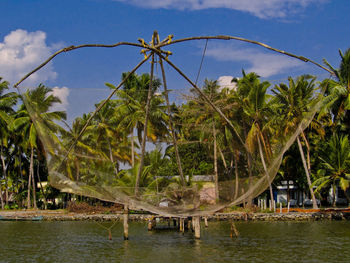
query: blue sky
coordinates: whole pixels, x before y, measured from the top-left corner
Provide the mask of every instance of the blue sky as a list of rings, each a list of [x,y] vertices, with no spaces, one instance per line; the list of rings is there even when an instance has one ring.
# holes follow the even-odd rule
[[[338,66],[339,60],[338,49],[344,50],[350,47],[350,28],[348,20],[350,9],[350,1],[346,0],[167,0],[27,0],[0,0],[1,13],[0,20],[0,76],[14,84],[23,75],[37,66],[51,54],[62,47],[87,43],[99,43],[110,44],[121,41],[137,42],[138,37],[150,40],[153,30],[157,30],[162,38],[174,33],[175,39],[192,36],[209,35],[232,35],[260,41],[276,48],[307,57],[321,63],[324,57],[333,65]],[[62,109],[66,109],[74,116],[93,109],[93,105],[110,92],[103,83],[108,82],[116,84],[120,81],[121,73],[132,69],[143,57],[136,47],[119,47],[114,49],[82,49],[60,55],[55,60],[29,80],[23,86],[34,86],[41,82],[55,89],[55,94],[61,97],[63,102]],[[307,73],[316,75],[320,79],[328,77],[327,73],[314,66],[276,54],[260,47],[229,41],[209,41],[199,84],[205,78],[227,80],[224,76],[240,76],[242,67],[247,71],[256,71],[263,77],[274,82],[286,81],[287,77]],[[197,73],[205,41],[197,41],[168,47],[174,54],[170,59],[194,80]],[[180,93],[186,91],[189,86],[167,66],[169,87],[175,91],[172,99],[179,99]],[[146,63],[137,73],[149,72],[150,64]]]

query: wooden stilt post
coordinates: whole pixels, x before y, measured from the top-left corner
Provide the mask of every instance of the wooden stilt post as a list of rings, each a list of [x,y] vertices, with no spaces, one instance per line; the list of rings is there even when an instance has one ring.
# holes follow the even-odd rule
[[[124,240],[128,240],[129,239],[128,230],[129,229],[128,222],[128,206],[126,205],[124,205],[123,218],[124,235]]]
[[[187,230],[192,230],[193,228],[193,220],[189,219],[188,219],[187,223],[188,221],[187,226]]]
[[[200,239],[200,218],[199,216],[195,216],[194,218],[193,216],[194,227],[195,237],[196,239]]]
[[[180,221],[181,227],[181,231],[184,235],[185,229],[185,218],[181,218]]]
[[[204,217],[204,221],[205,227],[208,227],[208,221],[207,217]]]
[[[152,219],[149,219],[148,222],[148,226],[147,224],[148,231],[152,231],[153,226]]]

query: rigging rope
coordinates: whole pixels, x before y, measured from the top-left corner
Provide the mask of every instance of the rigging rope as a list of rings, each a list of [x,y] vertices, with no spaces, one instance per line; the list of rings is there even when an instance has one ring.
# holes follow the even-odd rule
[[[202,67],[206,51],[208,42],[208,39],[206,39],[206,41],[204,49],[202,56],[201,63],[200,61],[200,66],[198,71],[195,83],[196,86],[198,81],[198,80]]]

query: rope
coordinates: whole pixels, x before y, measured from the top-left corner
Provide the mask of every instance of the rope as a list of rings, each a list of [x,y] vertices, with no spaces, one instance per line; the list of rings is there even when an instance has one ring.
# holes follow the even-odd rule
[[[197,84],[197,83],[202,67],[204,59],[205,54],[206,52],[208,41],[208,39],[206,39],[206,41],[204,49],[201,60],[199,69],[197,75],[195,83],[196,86]]]

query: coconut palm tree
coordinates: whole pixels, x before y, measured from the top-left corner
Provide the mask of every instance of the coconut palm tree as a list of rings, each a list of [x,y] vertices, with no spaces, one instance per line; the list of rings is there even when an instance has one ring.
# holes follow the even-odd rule
[[[5,159],[5,149],[8,145],[8,138],[10,134],[13,120],[12,116],[14,112],[13,108],[17,102],[17,94],[13,92],[9,92],[5,93],[5,91],[9,89],[8,85],[10,84],[6,81],[2,81],[2,79],[0,76],[0,141],[1,139],[0,145],[1,149],[0,154],[2,167],[2,171],[4,179],[5,185],[5,198],[6,204],[8,204],[7,173],[7,165]],[[0,194],[1,204],[2,210],[4,207],[4,203],[2,193],[2,189],[0,189]]]
[[[350,183],[350,145],[349,141],[348,136],[344,136],[334,133],[330,139],[327,143],[325,148],[321,152],[319,159],[320,159],[322,168],[318,172],[319,178],[314,181],[313,185],[317,187],[315,192],[319,192],[321,189],[332,187],[333,197],[333,206],[337,205],[336,204],[335,193],[336,193],[335,189],[338,184],[345,193],[349,187]],[[348,195],[347,197],[350,202]]]
[[[324,101],[324,106],[321,112],[321,116],[329,111],[331,111],[333,118],[334,125],[339,125],[344,124],[348,133],[350,130],[350,48],[343,54],[341,50],[339,50],[341,61],[338,69],[333,68],[324,58],[324,62],[334,74],[335,79],[327,79],[323,81],[322,86],[324,87],[326,95],[327,95]]]
[[[249,184],[252,185],[252,156],[258,153],[260,158],[269,183],[270,197],[273,201],[273,195],[272,188],[267,169],[268,164],[272,158],[272,151],[270,141],[272,127],[270,121],[273,114],[274,103],[267,91],[271,84],[267,81],[261,82],[259,76],[253,72],[246,74],[243,70],[242,75],[244,76],[240,79],[234,79],[233,81],[237,83],[237,89],[236,94],[237,104],[240,104],[242,119],[243,131],[245,134],[247,148],[249,149],[249,153],[247,155],[249,174]]]
[[[125,83],[123,89],[116,92],[117,99],[116,102],[116,116],[119,117],[118,124],[118,129],[127,129],[131,135],[131,145],[132,167],[135,163],[135,153],[134,132],[135,128],[139,143],[141,143],[145,120],[145,110],[147,98],[147,92],[149,88],[150,78],[149,74],[144,74],[140,76],[133,74]],[[160,81],[156,79],[152,81],[152,98],[150,106],[149,123],[147,127],[147,137],[153,141],[155,141],[159,138],[163,137],[167,132],[167,128],[166,123],[167,117],[165,110],[164,100],[159,96],[155,96],[155,92],[160,85]],[[116,88],[111,84],[106,84],[111,88]],[[123,73],[122,78],[126,77],[127,73]]]
[[[194,95],[195,96],[191,97],[189,112],[188,112],[190,116],[186,116],[188,124],[192,127],[191,122],[193,122],[194,126],[199,132],[201,141],[212,141],[212,145],[211,143],[208,144],[209,148],[212,148],[213,154],[214,179],[215,185],[215,196],[216,200],[219,200],[219,187],[218,164],[218,148],[218,144],[217,135],[219,127],[220,122],[218,120],[220,119],[218,115],[212,108],[205,100],[201,95],[197,94],[195,90],[191,90]],[[205,79],[202,91],[214,104],[218,105],[220,102],[220,97],[221,97],[219,89],[220,87],[216,81]]]
[[[127,146],[127,142],[125,134],[126,134],[126,130],[121,128],[117,123],[121,116],[117,116],[115,109],[115,101],[110,101],[106,103],[96,115],[94,124],[93,129],[89,130],[89,132],[93,133],[97,144],[98,148],[111,163],[117,175],[119,171],[118,165],[118,161],[124,161],[122,162],[130,161],[130,157],[125,150],[129,150],[124,146]],[[100,105],[96,105],[97,108]]]
[[[52,94],[52,89],[40,84],[36,89],[26,91],[21,97],[24,104],[22,104],[19,110],[16,114],[16,118],[14,121],[14,127],[26,140],[26,146],[30,151],[30,162],[28,186],[27,207],[30,208],[31,206],[30,194],[31,182],[33,186],[33,190],[34,208],[37,208],[36,199],[34,171],[34,154],[41,155],[44,153],[44,142],[46,149],[53,149],[54,147],[47,145],[49,141],[44,139],[50,136],[58,142],[58,138],[54,135],[59,131],[63,130],[56,122],[66,119],[66,113],[63,111],[51,111],[51,108],[54,103],[61,103],[60,99]]]
[[[295,132],[299,124],[302,120],[307,115],[318,100],[315,96],[315,77],[307,75],[303,75],[295,79],[289,77],[289,86],[283,83],[275,86],[272,92],[275,96],[274,100],[279,104],[280,104],[278,118],[282,119],[283,126],[279,128],[281,138],[290,135]],[[308,142],[304,133],[301,130],[301,134],[296,138],[303,164],[313,204],[313,208],[318,208],[315,197],[310,176],[311,171],[311,167],[307,164],[301,142],[300,136],[308,146]]]

